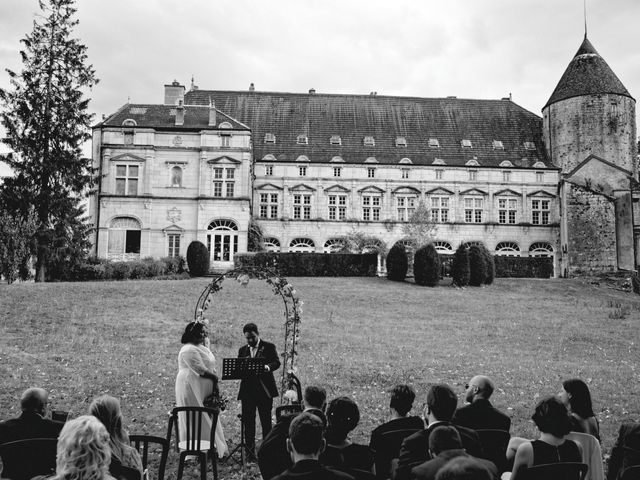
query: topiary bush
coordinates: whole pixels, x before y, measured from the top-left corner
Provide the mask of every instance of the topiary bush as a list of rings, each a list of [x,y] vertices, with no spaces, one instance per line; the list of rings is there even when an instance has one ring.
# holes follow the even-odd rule
[[[485,244],[481,245],[481,250],[484,256],[486,267],[486,277],[484,282],[486,285],[490,285],[493,283],[495,276],[495,263],[493,254],[489,251]]]
[[[474,245],[469,248],[469,254],[468,252],[470,273],[469,280],[469,285],[476,286],[480,286],[485,282],[487,275],[487,267],[485,257],[481,247],[477,245]]]
[[[408,269],[408,259],[406,250],[404,245],[400,243],[395,243],[389,251],[386,258],[387,272],[387,279],[394,281],[404,281],[406,277]]]
[[[209,272],[210,262],[209,251],[205,245],[201,242],[196,240],[190,243],[187,250],[187,263],[190,275],[193,277],[199,277],[204,275]]]
[[[469,283],[470,270],[469,263],[469,257],[467,248],[462,243],[455,252],[451,268],[451,274],[454,285],[461,287],[467,286]]]
[[[430,243],[420,248],[415,252],[414,261],[414,275],[415,283],[419,285],[433,287],[438,285],[440,274],[440,259],[434,245]]]

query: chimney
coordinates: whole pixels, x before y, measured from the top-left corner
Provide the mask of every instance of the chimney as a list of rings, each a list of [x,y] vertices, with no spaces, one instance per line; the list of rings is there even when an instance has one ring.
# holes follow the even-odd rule
[[[256,91],[255,90],[255,87],[253,82],[252,82],[249,87],[249,91],[252,92]]]
[[[311,95],[315,95],[316,91],[314,88],[312,88],[309,90],[309,94]]]
[[[209,121],[208,125],[211,126],[215,126],[217,123],[216,115],[215,102],[213,102],[210,97],[209,102]]]
[[[184,109],[183,100],[180,99],[176,108],[175,123],[176,126],[184,125],[184,117],[185,113]]]
[[[184,100],[185,87],[175,80],[170,84],[164,86],[164,105],[177,105],[180,100]]]

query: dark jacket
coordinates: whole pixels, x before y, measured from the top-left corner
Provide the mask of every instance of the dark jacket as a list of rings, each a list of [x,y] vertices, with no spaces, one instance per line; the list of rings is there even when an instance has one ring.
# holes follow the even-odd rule
[[[0,422],[0,444],[20,440],[36,438],[58,438],[60,432],[64,424],[63,423],[44,418],[36,412],[23,412],[20,417]]]
[[[640,423],[625,423],[620,427],[618,437],[612,450],[608,465],[607,480],[615,480],[619,478],[623,470],[631,466],[640,465]]]
[[[401,430],[420,430],[424,429],[424,423],[421,417],[415,416],[411,416],[409,417],[403,417],[391,420],[385,423],[380,425],[373,430],[371,434],[370,444],[369,445],[374,454],[377,452],[381,436],[385,433]]]
[[[423,463],[415,467],[411,470],[411,477],[417,480],[434,480],[439,470],[452,459],[458,457],[471,457],[462,449],[455,449],[453,450],[447,450],[442,452],[434,458]],[[482,459],[475,459],[488,469],[493,480],[498,480],[499,476],[496,466],[490,461]]]
[[[259,375],[241,380],[238,397],[238,401],[244,398],[251,398],[257,401],[261,399],[273,398],[278,396],[278,391],[274,377],[272,372],[278,369],[281,364],[274,344],[265,341],[260,338],[255,358],[264,358],[266,365],[270,367],[270,372],[265,372]],[[251,357],[250,347],[246,345],[239,349],[238,358],[242,358]]]
[[[454,426],[460,435],[464,449],[470,455],[477,457],[482,457],[482,450],[480,440],[476,432],[468,428],[457,425],[453,425],[449,422],[438,422],[430,425],[425,429],[405,438],[400,449],[398,464],[394,477],[395,480],[409,480],[411,477],[411,469],[416,466],[430,459],[429,448],[429,438],[430,432],[438,426]]]
[[[456,410],[452,419],[452,423],[475,430],[482,429],[493,429],[510,431],[511,421],[510,417],[493,407],[489,400],[483,399],[477,399],[477,400]]]
[[[301,460],[281,474],[277,476],[274,480],[354,480],[353,477],[345,473],[336,471],[322,466],[318,460]]]

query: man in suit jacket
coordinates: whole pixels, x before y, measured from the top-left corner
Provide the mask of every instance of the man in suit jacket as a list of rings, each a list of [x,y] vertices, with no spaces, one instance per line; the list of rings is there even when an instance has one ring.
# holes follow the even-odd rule
[[[0,444],[20,440],[36,438],[57,438],[64,424],[60,422],[55,421],[44,418],[46,413],[46,409],[48,402],[48,394],[44,389],[38,388],[30,388],[23,393],[20,400],[22,412],[21,417],[0,422]]]
[[[621,425],[618,437],[612,450],[608,465],[607,480],[617,480],[625,469],[631,466],[640,465],[640,423],[632,422],[634,423],[625,423]]]
[[[273,398],[278,396],[278,391],[274,377],[272,372],[279,368],[281,364],[274,344],[262,340],[259,336],[258,327],[253,323],[247,323],[242,329],[248,344],[239,349],[238,358],[263,358],[265,363],[263,373],[241,380],[238,398],[242,404],[241,409],[245,443],[250,460],[255,460],[255,417],[257,409],[259,415],[262,429],[262,438],[264,439],[271,429],[271,413],[273,405]]]
[[[439,426],[434,428],[429,437],[429,449],[432,459],[425,462],[415,467],[411,471],[412,477],[417,480],[435,480],[437,474],[440,469],[452,459],[458,457],[464,457],[473,458],[464,451],[459,433],[454,426]],[[475,459],[481,464],[490,472],[492,479],[497,480],[499,478],[496,466],[491,461],[480,459]]]
[[[463,446],[467,453],[475,457],[482,457],[482,450],[479,438],[476,432],[468,428],[452,424],[451,419],[456,409],[457,403],[457,396],[449,386],[444,384],[435,384],[429,389],[425,410],[427,421],[427,428],[405,438],[400,449],[398,462],[393,479],[398,480],[409,480],[411,476],[411,469],[431,458],[429,451],[429,437],[432,431],[438,426],[448,426],[453,425],[460,435]]]
[[[494,390],[493,382],[487,376],[474,376],[469,382],[466,387],[465,400],[468,404],[458,409],[453,416],[452,423],[475,430],[482,429],[494,429],[508,431],[510,430],[511,418],[492,406],[489,400]]]

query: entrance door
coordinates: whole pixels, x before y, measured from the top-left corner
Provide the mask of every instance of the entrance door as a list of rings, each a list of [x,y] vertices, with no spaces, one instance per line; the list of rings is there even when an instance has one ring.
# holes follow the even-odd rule
[[[233,261],[234,255],[238,250],[238,240],[237,227],[235,223],[227,220],[211,222],[209,229],[210,230],[207,236],[207,246],[210,252],[211,269],[228,269],[233,267]]]

